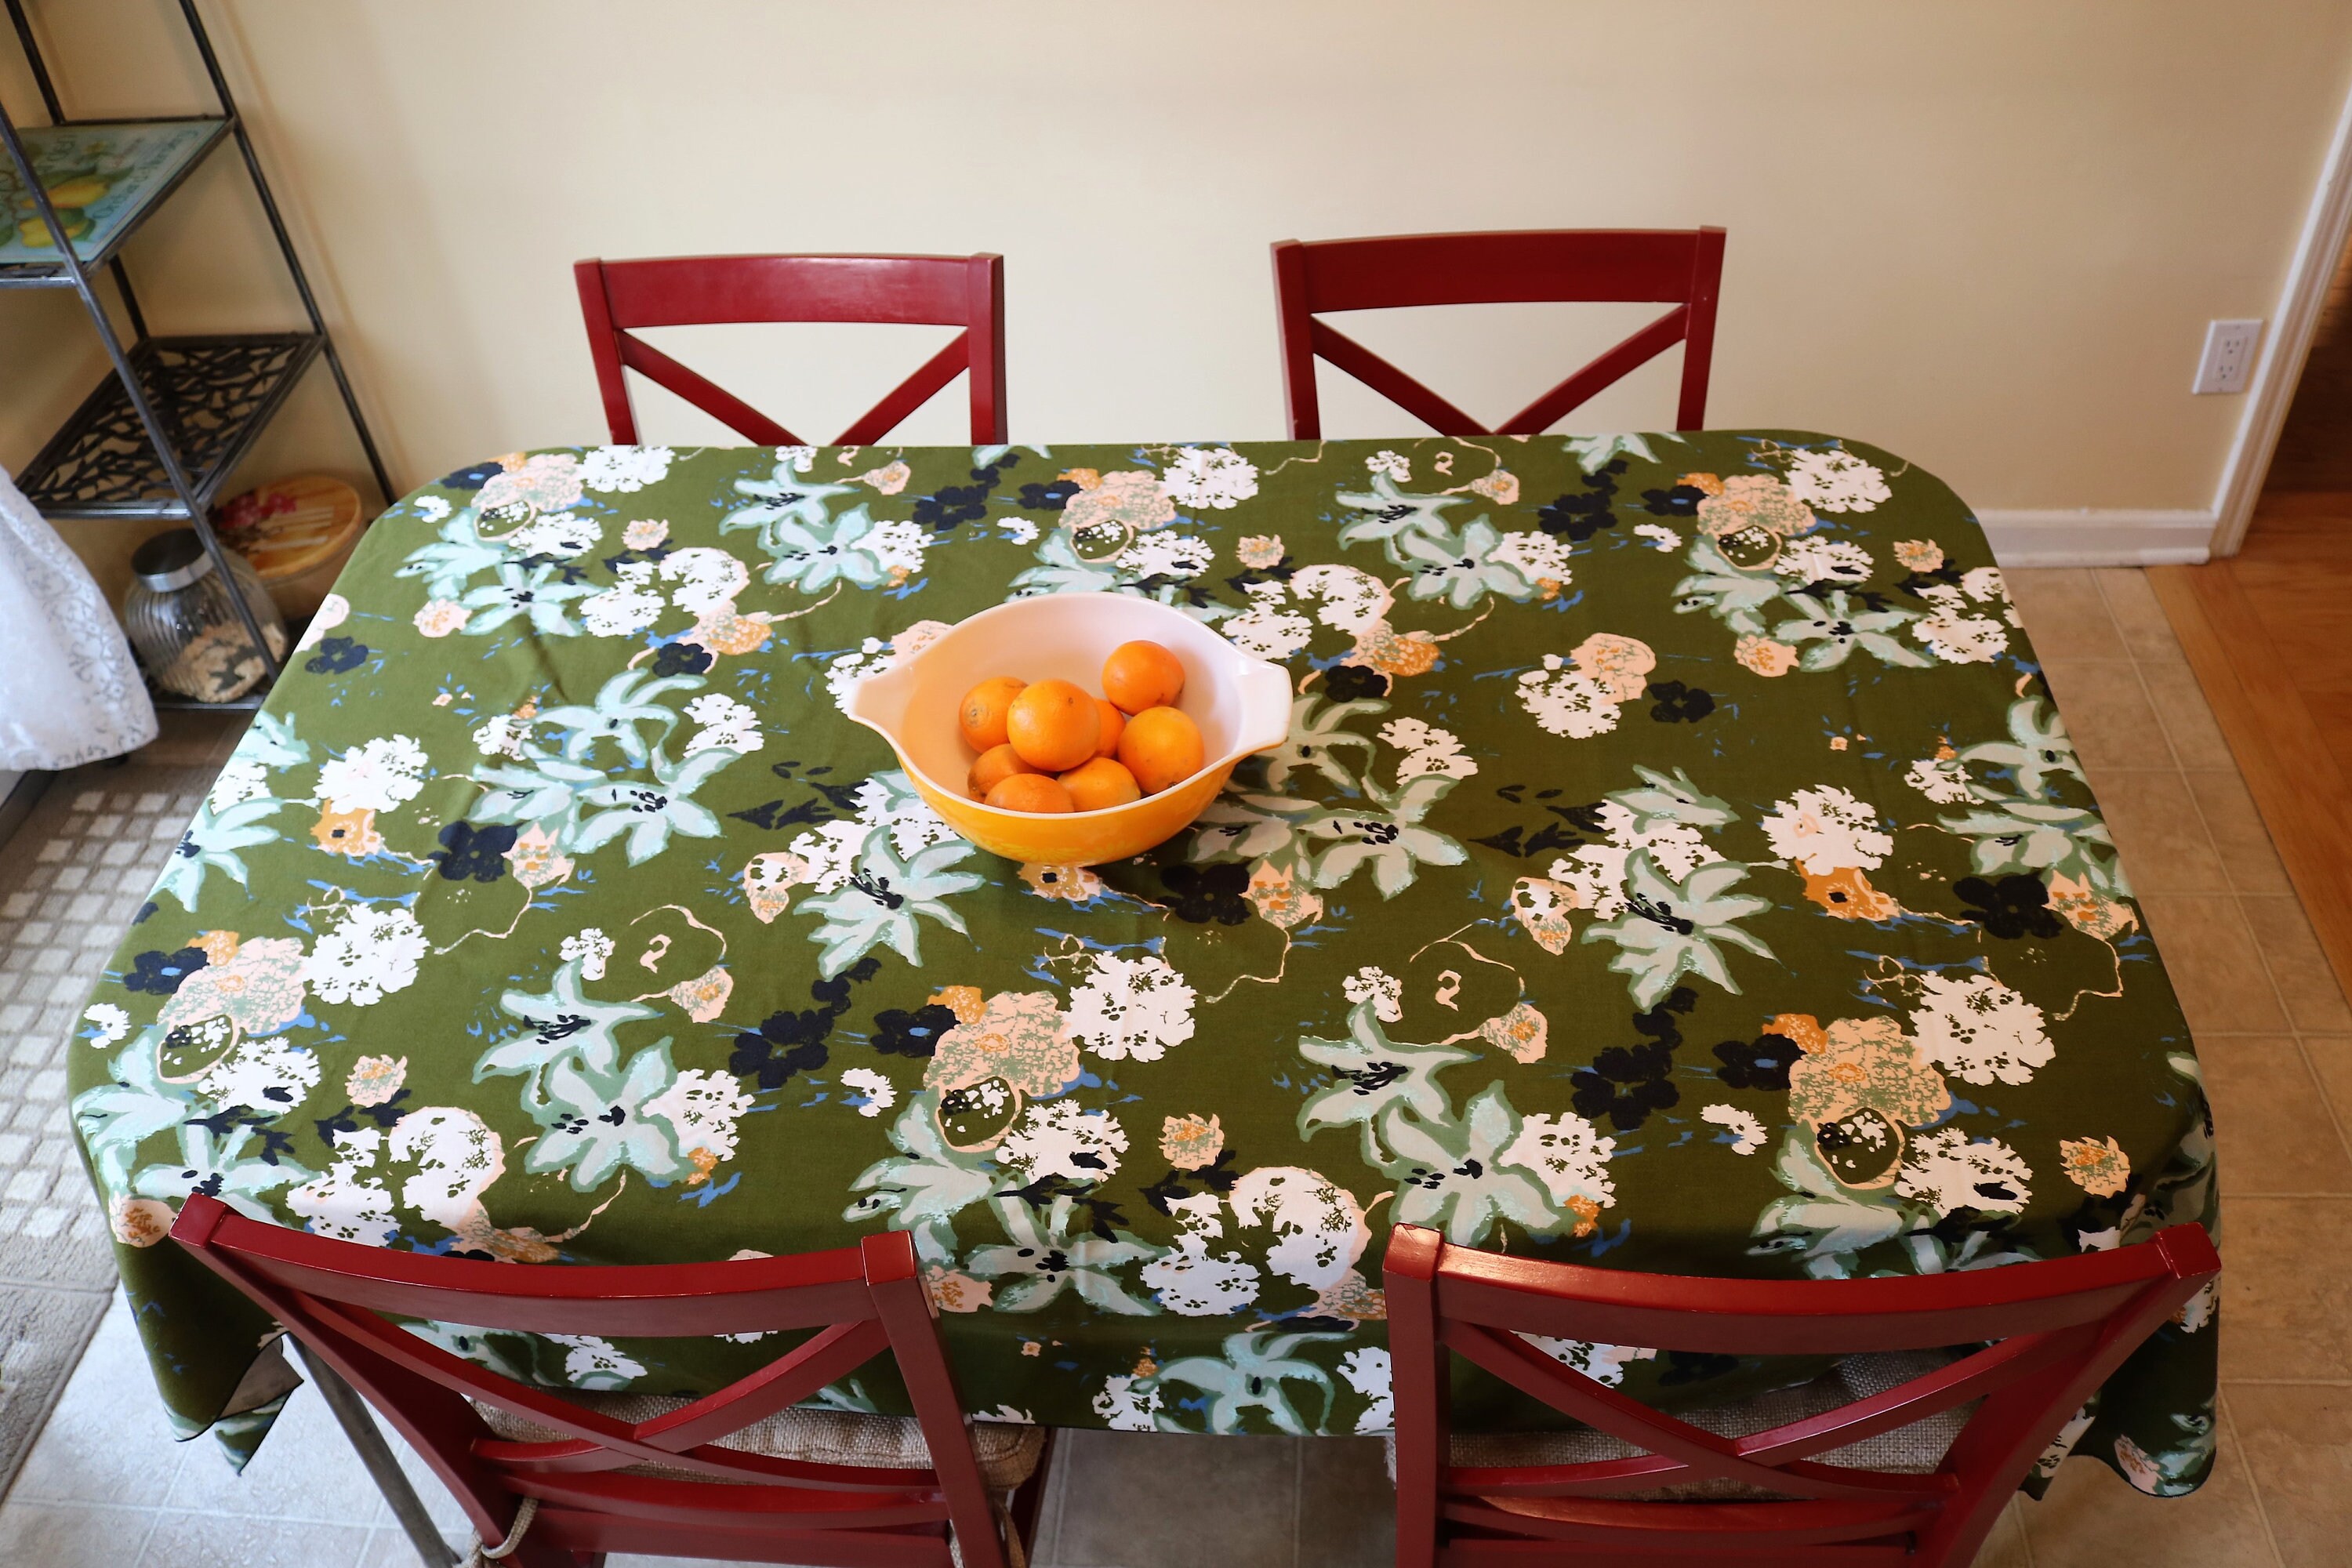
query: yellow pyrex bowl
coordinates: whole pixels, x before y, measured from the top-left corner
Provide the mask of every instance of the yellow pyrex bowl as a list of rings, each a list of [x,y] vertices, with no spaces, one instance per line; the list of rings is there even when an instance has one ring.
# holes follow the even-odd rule
[[[1112,594],[1062,594],[1014,600],[967,617],[910,658],[852,686],[845,711],[887,739],[919,793],[956,831],[983,848],[1020,863],[1092,865],[1141,854],[1182,830],[1199,816],[1242,758],[1279,744],[1287,733],[1291,698],[1289,673],[1279,666],[1250,657],[1192,616],[1146,599]],[[963,788],[973,758],[956,724],[961,698],[978,681],[1002,673],[1028,681],[1062,678],[1098,695],[1104,661],[1114,647],[1139,638],[1166,646],[1185,668],[1185,686],[1177,706],[1200,727],[1208,761],[1197,773],[1164,791],[1121,806],[1063,815],[1024,814],[991,807],[971,799]]]

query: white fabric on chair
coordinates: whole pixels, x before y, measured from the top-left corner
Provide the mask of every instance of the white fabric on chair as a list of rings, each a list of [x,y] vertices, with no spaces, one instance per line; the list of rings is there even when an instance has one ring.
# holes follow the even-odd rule
[[[0,627],[5,627],[5,657],[0,657],[0,771],[62,770],[126,752],[153,741],[158,731],[155,713],[124,635],[89,574],[52,527],[35,511],[5,469],[0,469]]]

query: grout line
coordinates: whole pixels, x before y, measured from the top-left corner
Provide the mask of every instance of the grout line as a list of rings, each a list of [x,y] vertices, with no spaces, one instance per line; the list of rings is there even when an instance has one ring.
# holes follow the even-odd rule
[[[1301,1553],[1301,1526],[1304,1495],[1304,1463],[1305,1443],[1313,1439],[1294,1437],[1294,1459],[1293,1499],[1291,1539],[1291,1558],[1293,1568],[1297,1568]]]
[[[2231,1444],[2239,1450],[2242,1465],[2247,1477],[2265,1540],[2269,1546],[2273,1563],[2284,1568],[2283,1556],[2268,1515],[2258,1470],[2247,1454],[2226,1396],[2217,1390],[2216,1402],[2217,1412],[2226,1428]]]
[[[2333,1379],[2262,1378],[2232,1376],[2222,1380],[2222,1386],[2238,1385],[2266,1387],[2279,1386],[2291,1387],[2352,1387],[2352,1379]]]

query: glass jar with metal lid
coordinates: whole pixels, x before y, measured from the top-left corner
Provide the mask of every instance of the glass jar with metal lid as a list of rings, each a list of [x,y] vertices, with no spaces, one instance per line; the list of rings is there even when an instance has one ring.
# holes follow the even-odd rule
[[[229,586],[192,528],[160,533],[140,545],[131,561],[134,581],[122,604],[128,637],[150,679],[160,690],[207,702],[229,702],[252,691],[267,676],[267,666],[237,614]],[[226,554],[227,571],[275,657],[282,657],[288,641],[282,617],[255,569],[234,552]]]

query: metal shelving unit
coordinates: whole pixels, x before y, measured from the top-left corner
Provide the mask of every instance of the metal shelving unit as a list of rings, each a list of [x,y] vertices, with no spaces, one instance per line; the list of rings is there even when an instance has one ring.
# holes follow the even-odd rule
[[[17,479],[35,509],[51,519],[126,518],[187,521],[225,578],[228,568],[208,517],[224,484],[314,360],[326,362],[386,505],[395,493],[193,0],[179,3],[220,109],[217,116],[88,121],[67,116],[21,0],[4,0],[50,123],[21,129],[0,103],[0,141],[49,235],[56,259],[0,266],[0,289],[71,289],[80,298],[113,372],[93,390]],[[121,255],[124,244],[206,158],[231,140],[236,145],[308,318],[308,331],[173,337],[151,334]],[[154,188],[100,245],[86,253],[72,240],[36,172],[34,154],[46,132],[67,127],[136,123],[205,124],[212,128],[168,181]],[[232,599],[273,683],[281,668],[240,596]],[[159,707],[252,708],[262,700],[258,692],[231,703],[196,703],[157,692]],[[97,283],[101,269],[113,284],[129,333],[120,331]]]

